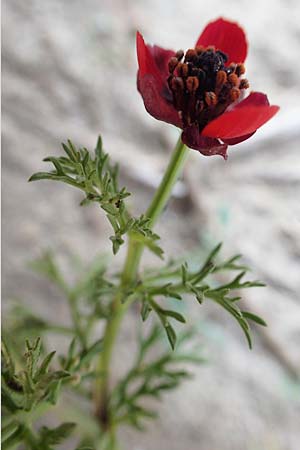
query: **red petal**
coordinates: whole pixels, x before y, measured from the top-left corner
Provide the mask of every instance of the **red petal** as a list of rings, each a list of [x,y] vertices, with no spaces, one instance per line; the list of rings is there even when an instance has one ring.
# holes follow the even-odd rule
[[[231,110],[226,112],[217,118],[211,121],[202,131],[202,135],[224,140],[235,138],[240,138],[252,134],[275,115],[280,108],[277,106],[270,106],[266,95],[258,92],[253,92],[245,99],[238,104]]]
[[[242,101],[236,105],[233,109],[243,107],[249,105],[257,105],[255,106],[264,105],[269,105],[269,101],[267,97],[268,96],[263,93],[257,92],[251,92],[249,96],[247,97]],[[255,131],[246,135],[241,136],[233,138],[223,139],[224,143],[228,144],[229,145],[235,145],[240,143],[248,139],[253,135],[255,134],[256,130]]]
[[[182,123],[177,111],[174,107],[172,103],[168,102],[164,97],[161,92],[161,86],[157,82],[153,75],[147,75],[141,78],[138,78],[138,88],[142,96],[144,103],[146,109],[150,115],[157,119],[174,125],[181,128],[182,127]]]
[[[148,46],[146,45],[142,36],[138,31],[136,37],[137,56],[139,68],[139,78],[143,77],[146,75],[151,75],[155,78],[157,82],[163,84],[162,79],[162,75],[160,72],[152,54]]]
[[[142,36],[138,31],[137,34],[137,53],[139,68],[137,80],[138,89],[141,94],[147,111],[155,118],[172,124],[181,128],[182,123],[176,110],[171,102],[172,96],[170,92],[166,81],[167,77],[166,73],[167,63],[170,53],[172,57],[173,52],[169,50],[165,50],[157,46],[152,47],[146,45]]]
[[[190,148],[197,150],[202,154],[206,156],[221,155],[225,159],[227,159],[227,145],[220,143],[217,139],[201,136],[197,125],[192,125],[186,128],[185,128],[182,134],[181,138],[183,143],[187,145]]]
[[[253,91],[245,98],[234,106],[234,109],[242,107],[251,105],[252,106],[270,105],[267,95],[263,93]]]
[[[218,49],[224,52],[228,57],[227,65],[232,62],[241,63],[245,61],[247,54],[247,42],[245,34],[242,28],[237,23],[231,22],[222,18],[221,18],[209,23],[205,28],[197,41],[196,46],[200,45],[207,46],[213,45]]]

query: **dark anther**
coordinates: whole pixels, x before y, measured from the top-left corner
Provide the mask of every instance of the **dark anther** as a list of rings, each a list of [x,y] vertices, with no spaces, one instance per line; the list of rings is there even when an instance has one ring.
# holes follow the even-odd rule
[[[244,64],[241,63],[237,65],[235,71],[236,75],[239,77],[244,74],[246,70],[245,71],[245,67]]]
[[[169,72],[172,73],[173,73],[178,64],[178,59],[175,57],[171,57],[168,63]]]
[[[191,71],[191,75],[194,76],[195,76],[199,77],[200,69],[196,67],[192,67]]]
[[[185,57],[185,62],[192,62],[196,60],[197,58],[197,54],[195,50],[194,49],[190,49],[186,52]]]
[[[249,87],[249,81],[246,79],[242,79],[240,82],[239,89],[248,89]]]
[[[240,90],[238,88],[234,87],[230,90],[230,98],[232,102],[237,100],[240,96]]]
[[[169,61],[169,70],[170,74],[168,80],[169,92],[174,105],[184,125],[189,125],[193,124],[197,125],[200,131],[204,128],[206,124],[224,112],[230,104],[239,99],[241,94],[241,89],[247,89],[249,86],[248,80],[239,78],[245,73],[245,68],[243,64],[230,63],[227,67],[228,55],[212,46],[208,47],[199,46],[194,49],[188,49],[185,55],[181,49]]]
[[[195,110],[196,108],[196,114],[199,114],[204,108],[204,102],[199,100],[197,100]]]
[[[221,57],[224,62],[227,62],[228,60],[228,56],[223,52],[219,50],[217,50],[216,53]]]
[[[184,83],[182,78],[180,77],[173,77],[171,81],[171,89],[176,92],[179,92],[184,90]]]
[[[198,77],[199,79],[200,84],[204,84],[206,79],[206,75],[205,71],[204,71],[201,69],[199,69]]]
[[[208,106],[216,105],[217,101],[217,95],[213,92],[206,92],[205,95],[205,101]]]
[[[182,78],[180,77],[172,77],[170,81],[170,88],[173,93],[173,97],[175,105],[175,107],[181,110],[182,108],[183,101],[184,97],[184,82]]]
[[[178,50],[175,55],[178,61],[179,61],[183,58],[184,54],[184,51],[182,50]]]
[[[199,81],[197,77],[193,76],[194,77],[188,77],[186,81],[186,87],[189,92],[194,92],[198,89],[199,85]]]
[[[223,70],[219,70],[216,77],[216,88],[220,88],[226,83],[227,79],[227,75],[225,71]]]
[[[199,55],[197,61],[197,66],[201,66],[200,67],[207,72],[211,72],[216,73],[220,70],[224,69],[224,65],[225,59],[222,52],[217,51],[216,53],[213,49],[214,48],[208,48],[210,49],[206,50]]]
[[[189,72],[189,68],[187,64],[185,63],[179,63],[177,67],[177,69],[178,75],[184,78],[186,78],[187,77]]]
[[[195,48],[197,55],[199,55],[206,49],[202,46],[198,46]]]
[[[228,75],[228,80],[231,84],[233,86],[239,86],[240,81],[239,80],[238,76],[234,73],[232,73]]]
[[[228,67],[226,71],[228,73],[226,74],[230,74],[234,72],[235,72],[237,65],[235,63],[231,63]]]

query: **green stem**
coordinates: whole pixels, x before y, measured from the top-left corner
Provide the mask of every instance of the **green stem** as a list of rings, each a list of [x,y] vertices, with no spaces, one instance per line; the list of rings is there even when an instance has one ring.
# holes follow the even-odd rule
[[[182,142],[180,138],[179,138],[170,160],[168,166],[159,186],[156,191],[145,215],[150,219],[150,227],[152,228],[166,205],[171,195],[173,188],[181,173],[189,152],[189,150]],[[136,275],[143,249],[143,244],[135,240],[133,235],[130,239],[127,254],[126,260],[122,276],[122,282],[131,282]]]
[[[173,153],[166,171],[160,184],[158,188],[155,193],[151,203],[145,215],[150,219],[151,226],[153,226],[163,210],[172,193],[172,190],[181,173],[186,160],[189,153],[189,149],[182,143],[181,138],[179,138]]]
[[[131,234],[129,241],[127,255],[122,274],[119,293],[114,299],[111,306],[111,316],[107,323],[104,335],[103,350],[100,355],[99,363],[97,369],[99,374],[96,381],[95,390],[96,413],[99,420],[103,427],[109,430],[112,421],[109,415],[108,401],[109,397],[109,390],[110,368],[112,352],[122,319],[131,302],[121,303],[121,296],[123,290],[133,282],[137,274],[139,264],[144,247],[143,243],[135,240],[134,234]],[[179,138],[166,171],[158,188],[146,213],[146,217],[150,218],[150,227],[154,227],[153,226],[166,205],[171,195],[173,188],[181,173],[189,151]]]

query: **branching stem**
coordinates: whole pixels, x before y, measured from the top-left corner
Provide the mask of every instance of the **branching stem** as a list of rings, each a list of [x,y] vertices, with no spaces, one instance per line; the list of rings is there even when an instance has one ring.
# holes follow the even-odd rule
[[[111,316],[107,323],[104,335],[103,350],[100,355],[97,369],[98,375],[95,386],[95,394],[96,414],[103,428],[109,430],[113,428],[113,420],[110,416],[108,403],[109,399],[109,388],[111,357],[122,319],[131,302],[126,300],[125,304],[121,302],[122,292],[135,280],[137,273],[144,246],[142,242],[135,240],[133,233],[129,239],[127,254],[122,274],[119,293],[112,302],[111,309]],[[173,188],[181,173],[189,151],[179,138],[170,160],[168,167],[146,213],[146,217],[150,218],[150,227],[154,227],[153,226],[165,207],[171,195]]]

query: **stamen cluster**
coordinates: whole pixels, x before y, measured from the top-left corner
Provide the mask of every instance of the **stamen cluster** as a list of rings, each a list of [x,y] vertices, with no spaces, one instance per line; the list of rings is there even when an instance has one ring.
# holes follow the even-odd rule
[[[197,123],[200,131],[213,119],[223,113],[228,106],[239,98],[242,90],[249,88],[249,82],[245,78],[241,79],[241,77],[245,72],[244,64],[231,63],[227,68],[226,63],[228,59],[226,54],[212,46],[206,47],[199,46],[194,49],[187,50],[185,54],[181,49],[169,60],[168,65],[170,75],[168,79],[168,84],[173,96],[173,102],[174,106],[179,113],[184,125],[187,126]]]

